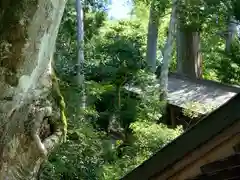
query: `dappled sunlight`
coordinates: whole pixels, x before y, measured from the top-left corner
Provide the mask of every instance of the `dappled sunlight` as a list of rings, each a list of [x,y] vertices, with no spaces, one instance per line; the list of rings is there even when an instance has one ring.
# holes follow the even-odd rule
[[[128,180],[167,179],[172,180],[180,174],[180,180],[186,180],[188,176],[194,177],[202,171],[205,161],[214,161],[220,157],[226,157],[235,150],[235,142],[239,143],[239,126],[240,82],[240,43],[237,30],[240,19],[240,1],[232,0],[225,1],[217,0],[194,1],[174,0],[31,0],[6,0],[0,3],[0,169],[0,180],[110,180],[124,179]],[[209,158],[204,157],[211,152],[218,152]],[[234,142],[227,145],[231,138]]]

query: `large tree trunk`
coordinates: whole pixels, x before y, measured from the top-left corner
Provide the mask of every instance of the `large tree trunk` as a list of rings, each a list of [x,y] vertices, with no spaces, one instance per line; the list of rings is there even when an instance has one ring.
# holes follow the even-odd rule
[[[0,29],[1,44],[0,55],[0,125],[0,180],[22,180],[35,179],[40,166],[55,146],[61,143],[66,132],[66,125],[64,113],[64,102],[57,88],[57,83],[52,71],[51,62],[59,27],[65,6],[66,0],[8,0],[0,2],[0,20],[1,24]]]
[[[200,33],[186,28],[182,28],[178,27],[177,32],[177,71],[182,74],[183,74],[192,78],[201,78],[202,76],[202,58],[200,50]]]
[[[150,8],[149,22],[148,25],[147,43],[147,47],[146,58],[149,70],[154,73],[155,73],[156,69],[156,64],[157,46],[158,33],[159,23],[159,11],[158,13],[157,8],[155,5],[155,1],[152,1]]]

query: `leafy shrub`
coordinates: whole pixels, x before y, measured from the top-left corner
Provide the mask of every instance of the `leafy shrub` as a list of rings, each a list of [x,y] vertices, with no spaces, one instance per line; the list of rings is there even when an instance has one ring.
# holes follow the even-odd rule
[[[222,59],[218,65],[216,65],[217,74],[220,80],[223,82],[231,84],[239,84],[240,82],[240,41],[236,39],[232,45],[231,47],[231,51],[229,53],[223,52],[222,53],[223,57]]]
[[[54,180],[59,179],[80,180],[84,179],[89,180],[97,180],[98,174],[101,170],[101,168],[104,163],[104,158],[103,160],[104,152],[102,141],[106,137],[103,132],[99,132],[94,129],[89,123],[81,123],[81,127],[80,127],[69,132],[68,142],[60,146],[50,157],[48,161],[44,164],[41,175],[41,179]]]
[[[135,140],[133,145],[122,148],[123,153],[122,157],[113,163],[109,163],[104,165],[102,179],[105,180],[117,180],[119,179],[135,168],[159,150],[181,134],[183,130],[180,126],[175,129],[168,129],[165,125],[161,124],[156,124],[151,122],[145,121],[138,121],[131,124],[131,128],[133,131],[134,138]]]

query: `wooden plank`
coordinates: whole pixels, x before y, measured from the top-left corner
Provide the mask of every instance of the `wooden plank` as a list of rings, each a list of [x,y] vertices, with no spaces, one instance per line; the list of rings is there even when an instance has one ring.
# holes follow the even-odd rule
[[[229,168],[229,167],[233,167],[239,165],[240,167],[240,154],[235,154],[231,156],[224,159],[213,162],[205,165],[201,167],[201,171],[204,173],[208,173],[217,171]]]
[[[234,146],[234,149],[236,153],[240,153],[240,144],[236,144],[238,145]]]
[[[227,180],[232,178],[239,177],[240,175],[240,165],[238,166],[232,167],[213,173],[209,173],[201,175],[195,178],[189,179],[190,180]]]

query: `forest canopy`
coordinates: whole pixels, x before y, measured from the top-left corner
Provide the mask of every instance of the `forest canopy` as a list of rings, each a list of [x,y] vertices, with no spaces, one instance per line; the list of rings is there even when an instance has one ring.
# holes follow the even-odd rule
[[[236,0],[131,0],[131,12],[127,18],[121,19],[113,19],[109,18],[107,9],[111,2],[100,0],[67,0],[58,0],[56,4],[49,0],[44,3],[35,0],[32,4],[27,0],[23,0],[17,4],[12,1],[8,4],[15,8],[19,8],[19,14],[14,14],[13,21],[9,23],[6,18],[11,16],[3,11],[9,6],[1,2],[0,9],[4,16],[0,16],[2,23],[0,30],[1,37],[4,41],[0,43],[1,90],[4,95],[12,89],[17,89],[15,94],[11,95],[11,109],[5,97],[1,97],[0,120],[4,127],[0,129],[0,159],[7,158],[6,163],[0,160],[0,173],[4,172],[12,180],[23,179],[32,176],[38,177],[39,180],[57,180],[61,179],[76,180],[115,180],[119,179],[138,166],[189,128],[179,123],[175,125],[169,124],[167,111],[168,107],[168,75],[172,72],[191,79],[203,79],[236,86],[240,85],[240,1]],[[34,125],[21,128],[15,128],[16,123],[25,124],[36,117],[38,110],[44,111],[40,125],[33,121]],[[17,157],[16,150],[12,150],[17,158],[12,158],[11,154],[5,155],[8,147],[13,148],[13,144],[20,148],[23,153]],[[32,152],[37,149],[30,142],[40,140],[39,147],[46,154],[46,158]],[[191,106],[191,112],[181,112],[190,119],[197,116],[192,113],[200,107]],[[5,28],[8,23],[12,33],[19,37],[10,36]],[[29,170],[29,164],[36,164],[38,171],[33,173],[34,169]],[[11,163],[13,159],[19,163],[16,167]],[[54,89],[49,88],[48,80],[51,81]],[[19,24],[21,18],[27,18],[22,20],[24,25]],[[15,112],[27,112],[20,115]],[[7,107],[7,112],[4,111],[2,107]],[[8,135],[9,139],[5,138],[4,133]],[[22,52],[26,45],[26,52]],[[47,79],[50,73],[51,80]],[[9,170],[3,169],[6,165]],[[6,124],[5,119],[10,119]],[[41,59],[47,59],[44,63]],[[41,157],[39,163],[37,157]]]

